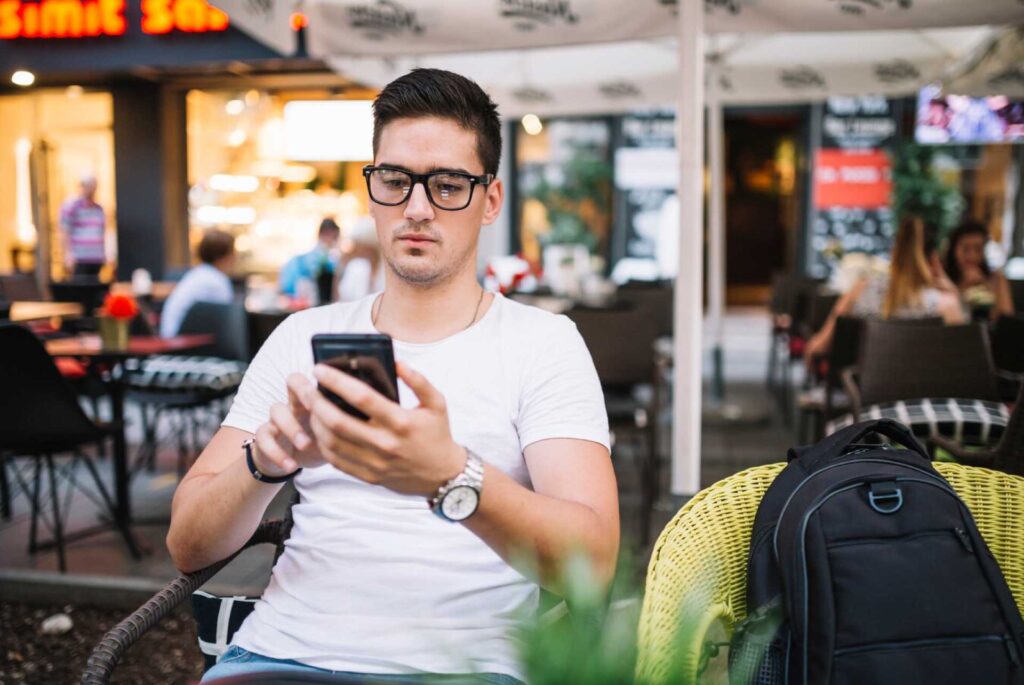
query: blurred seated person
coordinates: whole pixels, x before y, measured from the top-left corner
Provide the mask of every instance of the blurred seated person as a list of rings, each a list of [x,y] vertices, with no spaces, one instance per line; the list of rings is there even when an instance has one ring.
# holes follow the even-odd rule
[[[233,301],[234,295],[231,281],[228,275],[233,269],[235,262],[234,237],[229,233],[218,230],[211,230],[205,233],[199,244],[197,252],[201,263],[189,270],[177,284],[164,304],[160,324],[160,335],[165,338],[177,335],[188,310],[197,302],[229,303]]]
[[[946,253],[945,270],[958,292],[968,311],[980,312],[981,317],[995,319],[1002,315],[1014,315],[1014,305],[1008,281],[1002,271],[994,271],[989,267],[985,255],[985,248],[989,238],[987,228],[981,222],[967,221],[956,228],[950,237]]]
[[[375,225],[371,217],[363,217],[357,221],[343,244],[341,261],[342,273],[338,288],[338,300],[343,302],[359,300],[370,294],[384,291],[384,273]]]
[[[935,253],[934,239],[926,243],[926,232],[934,236],[934,231],[927,231],[924,221],[918,217],[909,216],[901,222],[893,246],[888,277],[873,275],[860,278],[837,302],[821,330],[812,337],[805,349],[805,359],[809,365],[816,358],[826,355],[831,347],[836,319],[843,315],[863,318],[904,319],[941,317],[946,324],[964,323],[964,317],[955,288],[944,273]]]
[[[301,280],[305,279],[315,283],[323,265],[326,264],[332,273],[336,271],[337,259],[337,251],[341,233],[340,226],[331,218],[324,218],[321,223],[318,230],[318,241],[315,247],[308,252],[295,256],[285,263],[281,270],[279,280],[280,292],[295,297],[298,293],[298,284]]]

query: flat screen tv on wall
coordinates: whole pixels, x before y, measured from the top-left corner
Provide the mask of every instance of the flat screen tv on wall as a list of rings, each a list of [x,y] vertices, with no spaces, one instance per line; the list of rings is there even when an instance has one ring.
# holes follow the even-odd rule
[[[971,144],[1024,143],[1024,100],[1015,100],[1007,96],[998,94],[985,97],[974,97],[944,92],[939,85],[930,85],[920,90],[917,102],[915,137],[917,142],[925,144]]]

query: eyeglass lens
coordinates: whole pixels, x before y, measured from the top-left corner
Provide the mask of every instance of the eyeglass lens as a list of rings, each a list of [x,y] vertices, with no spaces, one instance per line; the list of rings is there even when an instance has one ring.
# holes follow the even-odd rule
[[[446,209],[461,209],[468,205],[472,195],[473,185],[469,179],[457,174],[438,173],[428,176],[427,187],[428,195],[436,206]],[[369,188],[372,199],[383,204],[396,205],[404,202],[411,192],[413,182],[411,176],[403,171],[387,169],[374,169],[369,176]]]

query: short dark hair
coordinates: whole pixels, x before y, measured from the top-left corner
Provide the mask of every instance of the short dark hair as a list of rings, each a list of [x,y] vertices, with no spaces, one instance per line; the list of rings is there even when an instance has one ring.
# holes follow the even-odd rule
[[[958,285],[962,274],[955,254],[958,243],[964,238],[971,235],[980,235],[986,243],[990,236],[987,227],[979,221],[968,219],[963,222],[950,234],[946,251],[945,269],[947,275],[953,283]],[[981,270],[986,277],[992,274],[986,260],[983,259],[980,265]]]
[[[453,120],[466,130],[476,134],[478,156],[486,174],[497,174],[502,148],[501,127],[496,104],[474,81],[452,72],[438,69],[417,68],[393,81],[382,90],[373,104],[374,118],[373,151],[376,157],[383,128],[389,123],[400,118],[435,117]]]
[[[206,232],[203,236],[199,244],[197,251],[199,259],[204,263],[211,264],[233,253],[234,251],[234,238],[231,234],[221,230],[214,229]]]
[[[318,231],[318,237],[322,238],[327,233],[333,233],[340,236],[341,231],[340,227],[333,218],[327,217],[321,221]]]

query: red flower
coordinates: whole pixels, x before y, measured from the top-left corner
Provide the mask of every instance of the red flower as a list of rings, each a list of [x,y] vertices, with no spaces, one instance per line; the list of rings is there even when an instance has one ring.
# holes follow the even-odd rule
[[[108,294],[105,299],[103,309],[105,314],[114,318],[130,320],[136,316],[139,310],[136,302],[131,296],[122,294]]]

